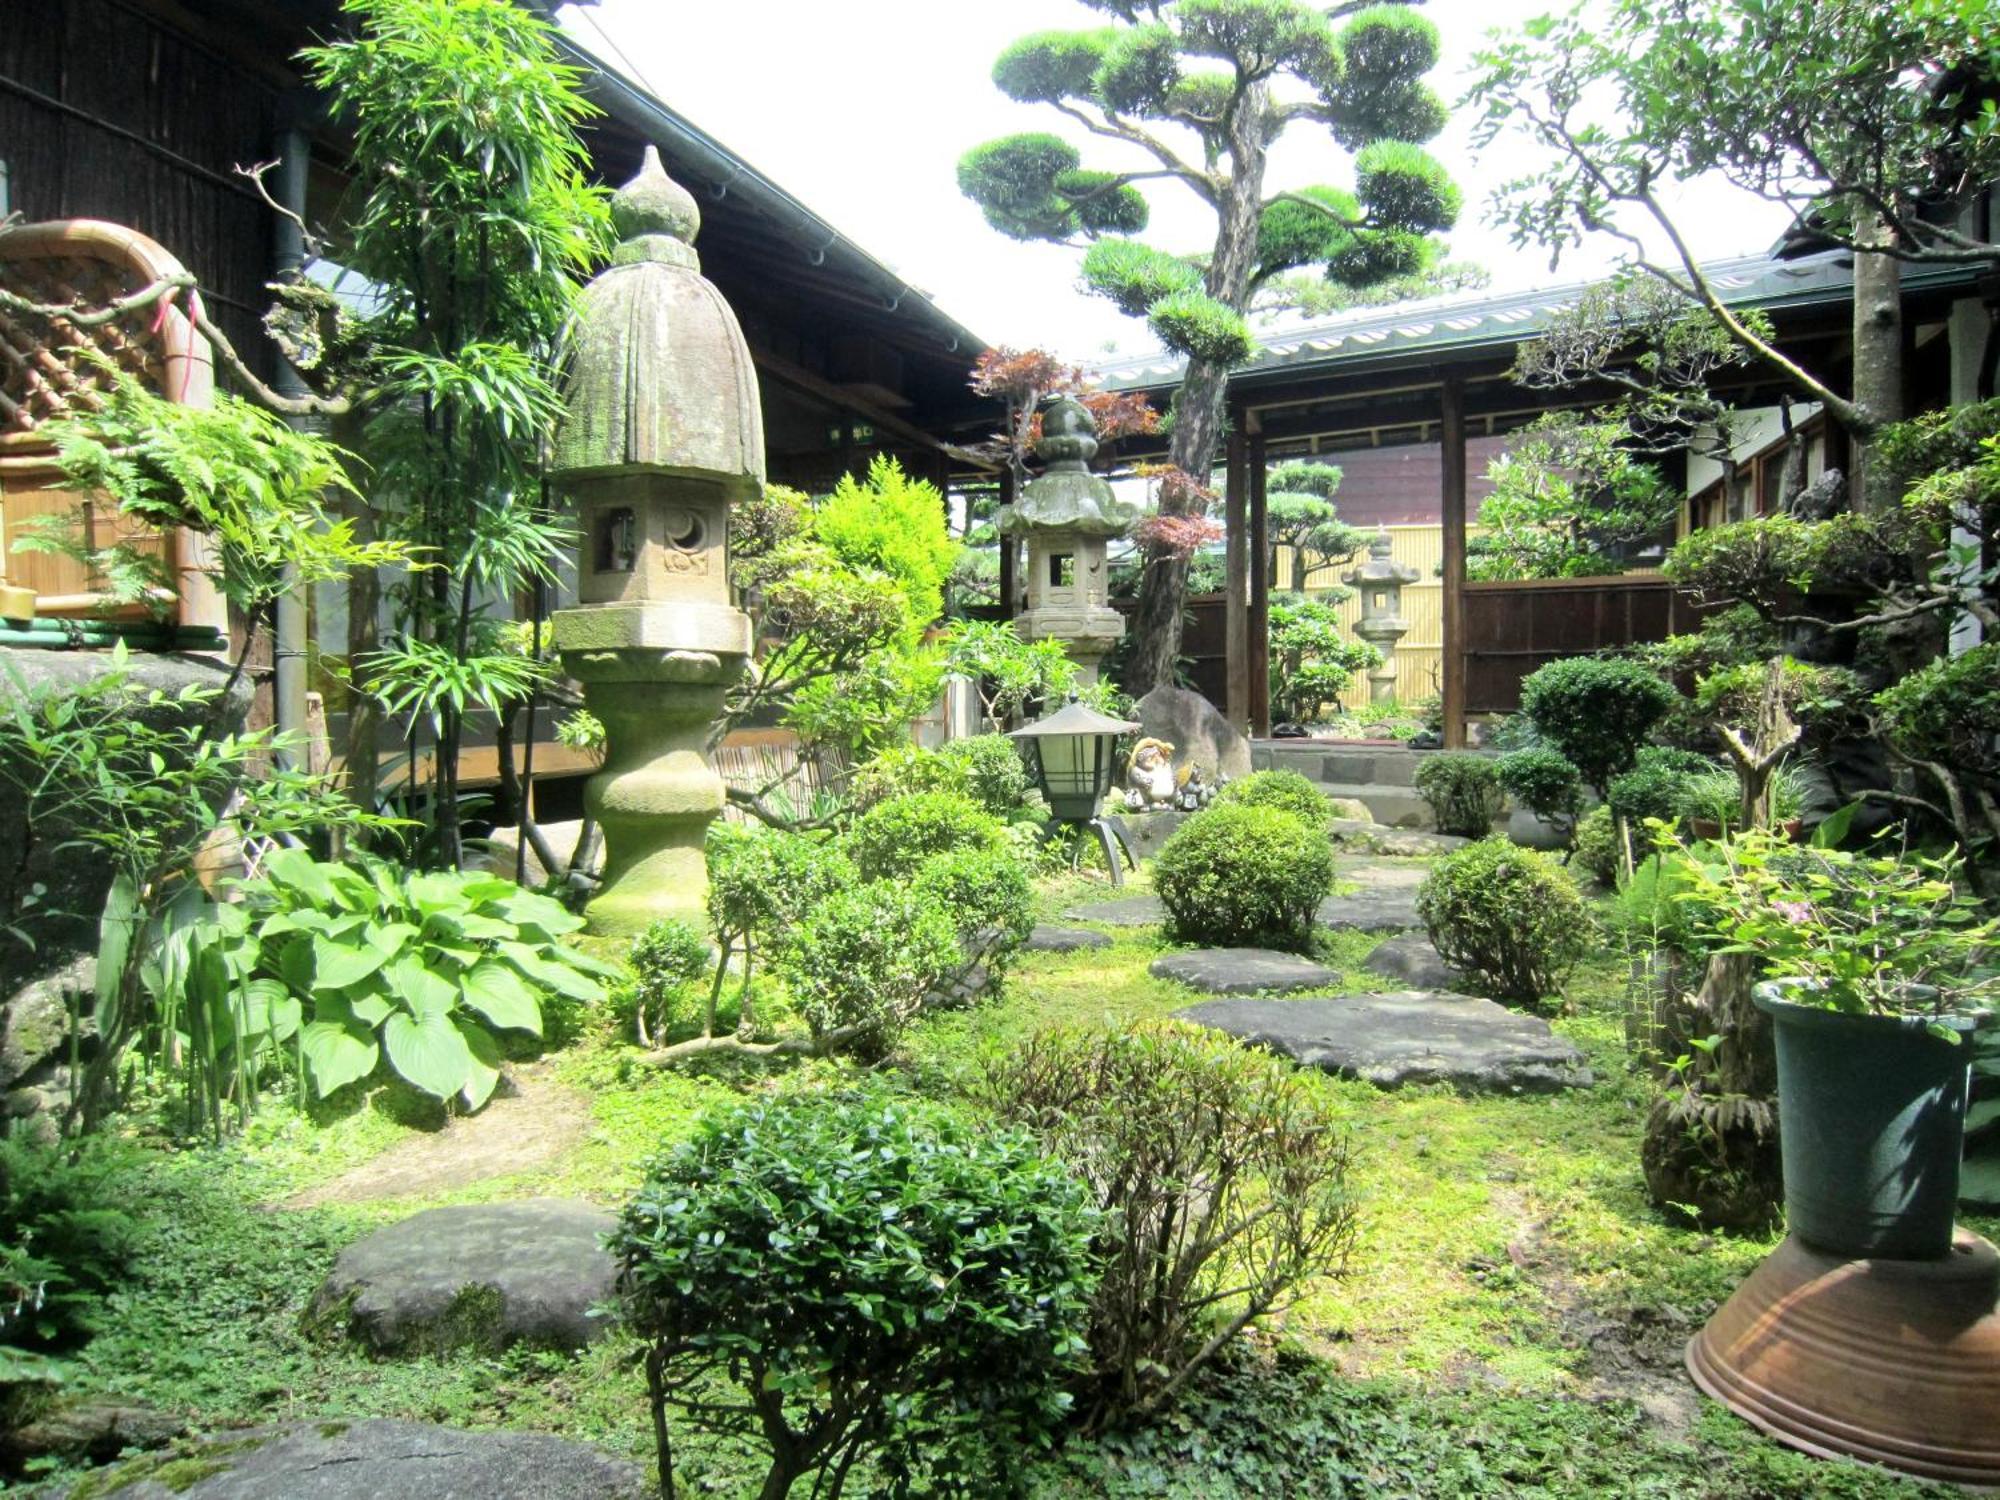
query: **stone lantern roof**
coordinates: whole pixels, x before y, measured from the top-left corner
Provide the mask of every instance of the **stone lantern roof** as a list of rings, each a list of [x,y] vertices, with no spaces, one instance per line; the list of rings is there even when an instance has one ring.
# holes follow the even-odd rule
[[[1026,484],[1014,506],[1002,509],[1001,526],[1008,531],[1059,530],[1106,538],[1125,534],[1140,516],[1139,505],[1119,498],[1109,482],[1089,470],[1089,462],[1098,449],[1095,420],[1087,407],[1070,397],[1059,397],[1044,411],[1041,437],[1034,452],[1048,466],[1043,473]]]
[[[612,197],[612,218],[620,238],[610,266],[581,291],[569,339],[565,385],[567,413],[555,436],[550,471],[556,483],[612,473],[654,472],[717,481],[730,495],[752,493],[764,483],[764,444],[757,382],[751,357],[734,312],[702,274],[691,242],[701,222],[695,200],[665,173],[656,150],[648,146],[640,173]]]
[[[1347,573],[1345,583],[1358,588],[1387,584],[1404,585],[1416,582],[1420,576],[1420,570],[1410,565],[1397,563],[1391,560],[1393,541],[1387,530],[1379,530],[1368,546],[1369,559]]]

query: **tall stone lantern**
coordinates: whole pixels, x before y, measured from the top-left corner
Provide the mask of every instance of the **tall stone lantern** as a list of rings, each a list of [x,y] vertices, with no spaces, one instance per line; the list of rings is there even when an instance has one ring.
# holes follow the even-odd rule
[[[1036,455],[1047,465],[1044,472],[1024,486],[1015,504],[1003,512],[1003,527],[1026,536],[1027,609],[1014,623],[1023,640],[1058,639],[1077,666],[1080,684],[1096,681],[1099,663],[1123,635],[1123,617],[1108,604],[1107,541],[1126,533],[1138,518],[1139,506],[1119,498],[1110,483],[1090,471],[1089,462],[1099,448],[1094,418],[1082,403],[1064,396],[1045,409]]]
[[[585,913],[594,932],[633,934],[660,916],[683,916],[701,923],[706,890],[703,844],[707,826],[724,808],[724,786],[705,753],[705,740],[751,650],[751,621],[731,604],[726,527],[731,504],[759,493],[764,477],[764,449],[757,378],[737,320],[717,289],[701,276],[692,242],[700,220],[693,198],[667,176],[650,146],[639,174],[612,198],[613,221],[620,240],[609,267],[582,292],[569,348],[565,418],[554,440],[550,478],[574,502],[580,527],[579,604],[552,617],[554,644],[606,732],[605,766],[587,783],[585,806],[605,833],[606,861],[602,886]]]
[[[1410,630],[1409,622],[1401,616],[1402,587],[1418,581],[1419,569],[1391,561],[1392,540],[1386,530],[1380,530],[1370,543],[1368,560],[1345,575],[1345,582],[1359,592],[1362,613],[1353,630],[1356,636],[1377,648],[1382,662],[1369,673],[1371,703],[1385,703],[1395,700],[1398,675],[1394,651],[1396,642]]]

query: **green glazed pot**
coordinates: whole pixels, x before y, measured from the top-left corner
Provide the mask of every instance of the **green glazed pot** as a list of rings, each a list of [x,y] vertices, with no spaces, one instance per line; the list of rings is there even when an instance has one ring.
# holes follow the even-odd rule
[[[1816,1249],[1840,1256],[1924,1259],[1945,1256],[1951,1249],[1971,1055],[1969,1036],[1956,1045],[1931,1033],[1936,1023],[1966,1035],[1979,1023],[1973,1018],[1858,1015],[1794,1003],[1780,982],[1756,985],[1753,1002],[1773,1019],[1779,1080],[1780,1141],[1787,1215],[1791,1232]]]

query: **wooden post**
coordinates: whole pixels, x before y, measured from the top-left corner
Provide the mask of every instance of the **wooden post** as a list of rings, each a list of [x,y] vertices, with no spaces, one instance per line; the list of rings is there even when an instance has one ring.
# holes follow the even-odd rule
[[[1467,466],[1462,381],[1455,375],[1446,375],[1442,384],[1440,430],[1442,469],[1441,521],[1442,525],[1442,686],[1443,740],[1446,749],[1462,749],[1466,742],[1467,663],[1464,635],[1464,589],[1466,573]]]
[[[1248,647],[1247,659],[1250,732],[1253,737],[1269,737],[1271,730],[1269,691],[1269,606],[1271,553],[1267,509],[1266,441],[1257,415],[1249,412],[1247,444],[1249,520],[1249,595],[1247,627]]]
[[[1226,546],[1226,602],[1225,629],[1226,703],[1223,711],[1231,724],[1242,730],[1250,721],[1249,615],[1248,610],[1249,566],[1247,524],[1247,446],[1240,411],[1232,410],[1226,449],[1225,508]]]
[[[1016,588],[1017,539],[1002,525],[1015,498],[1017,477],[1011,465],[1001,471],[999,477],[999,508],[995,517],[999,546],[999,583],[1001,619],[1013,620]]]

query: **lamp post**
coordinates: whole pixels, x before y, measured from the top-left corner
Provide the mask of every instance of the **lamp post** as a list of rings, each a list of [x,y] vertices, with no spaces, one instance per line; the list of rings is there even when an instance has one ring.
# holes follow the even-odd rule
[[[1094,830],[1103,846],[1113,885],[1123,885],[1120,857],[1137,867],[1119,832],[1101,816],[1102,800],[1109,789],[1116,765],[1117,738],[1140,730],[1139,723],[1111,718],[1077,701],[1073,695],[1065,707],[1042,720],[1012,732],[1029,773],[1058,821]]]
[[[1395,643],[1410,630],[1409,623],[1400,613],[1402,587],[1418,580],[1419,569],[1391,561],[1392,540],[1386,530],[1379,530],[1369,546],[1369,559],[1346,575],[1345,582],[1361,594],[1361,615],[1354,627],[1355,635],[1376,648],[1382,660],[1369,674],[1371,702],[1379,704],[1394,701],[1398,672],[1394,653]]]

